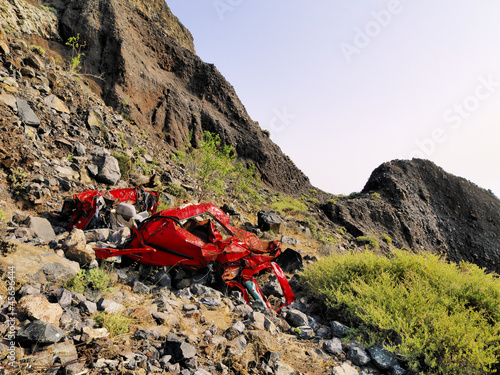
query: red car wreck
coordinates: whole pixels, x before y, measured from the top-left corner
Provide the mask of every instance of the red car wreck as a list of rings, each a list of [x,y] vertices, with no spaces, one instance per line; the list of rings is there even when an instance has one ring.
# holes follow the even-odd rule
[[[247,303],[251,303],[251,299],[263,301],[268,308],[272,308],[256,281],[255,276],[262,271],[273,271],[279,281],[285,302],[277,310],[291,303],[295,297],[281,268],[273,261],[281,252],[281,241],[262,241],[254,234],[231,226],[228,216],[216,205],[208,203],[168,209],[156,213],[158,202],[158,192],[130,189],[118,189],[103,193],[94,191],[81,193],[74,196],[72,203],[74,209],[69,228],[89,229],[106,226],[110,227],[120,223],[130,227],[131,235],[122,248],[94,248],[97,257],[101,259],[120,255],[124,255],[146,265],[171,267],[177,266],[194,271],[209,268],[218,273],[227,286],[241,291]],[[135,206],[139,206],[143,213],[136,214]],[[97,222],[100,226],[88,226]],[[153,213],[149,217],[145,212]]]

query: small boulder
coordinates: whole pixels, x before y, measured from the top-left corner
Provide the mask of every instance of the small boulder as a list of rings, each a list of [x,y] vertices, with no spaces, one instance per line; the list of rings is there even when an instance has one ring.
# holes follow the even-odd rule
[[[48,220],[44,218],[31,216],[29,223],[29,228],[32,229],[38,238],[45,242],[49,242],[56,239],[56,235],[52,226]]]
[[[343,353],[342,348],[342,343],[340,339],[338,338],[334,338],[332,339],[324,342],[322,347],[327,353],[335,355],[340,355]]]
[[[377,344],[377,345],[370,347],[368,350],[373,361],[378,368],[382,370],[388,370],[397,364],[397,360],[395,354],[389,351],[381,344]]]
[[[93,249],[90,245],[86,245],[83,247],[74,247],[68,250],[65,254],[66,258],[78,262],[81,267],[87,266],[93,263],[96,259],[95,251]]]
[[[110,155],[106,153],[98,155],[95,155],[93,159],[93,164],[89,165],[88,169],[91,174],[97,181],[110,185],[116,185],[121,178],[121,175],[117,159]]]
[[[288,309],[286,313],[286,320],[292,327],[309,326],[309,323],[307,315],[300,311],[295,309]]]
[[[347,326],[337,321],[333,321],[332,323],[331,321],[331,327],[332,333],[334,337],[343,338],[343,337],[347,336],[347,332],[348,332],[350,328]]]
[[[18,114],[22,121],[27,125],[35,126],[39,126],[41,122],[26,100],[18,98],[17,98],[16,102],[18,110]]]
[[[25,326],[18,332],[17,337],[20,342],[41,344],[51,344],[56,343],[61,340],[65,332],[57,327],[49,323],[39,320],[30,323]]]
[[[366,351],[362,348],[358,346],[354,346],[349,350],[347,354],[347,358],[352,361],[352,363],[358,366],[363,366],[370,362],[370,357]]]
[[[257,215],[258,217],[258,226],[260,230],[267,231],[271,231],[275,233],[282,233],[284,230],[284,225],[283,221],[275,212],[271,211],[259,211]]]
[[[36,319],[58,326],[59,324],[59,320],[63,313],[63,311],[60,305],[56,303],[50,303],[45,296],[38,294],[36,295],[28,295],[21,298],[18,303],[17,307],[20,314],[30,319]]]
[[[52,94],[44,98],[43,102],[45,105],[61,113],[71,114],[70,113],[70,112],[66,105],[56,96]]]
[[[288,248],[275,259],[276,263],[286,272],[291,273],[295,271],[303,269],[303,262],[302,255],[298,251]]]
[[[62,283],[62,284],[67,282],[76,276],[80,268],[78,263],[69,261],[62,258],[64,260],[69,263],[74,263],[72,264],[65,264],[62,262],[49,262],[43,265],[40,272],[44,274],[47,281],[55,283]]]
[[[345,361],[342,365],[334,367],[331,374],[334,375],[359,375],[359,372],[353,367],[346,362]]]

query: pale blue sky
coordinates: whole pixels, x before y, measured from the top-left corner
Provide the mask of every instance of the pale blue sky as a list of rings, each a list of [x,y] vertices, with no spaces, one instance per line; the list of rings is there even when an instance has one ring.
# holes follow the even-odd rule
[[[418,1],[406,0],[314,0],[310,2],[291,0],[167,0],[171,10],[193,34],[197,54],[206,62],[213,63],[233,86],[252,119],[271,132],[271,137],[310,179],[313,185],[334,194],[348,194],[362,189],[372,170],[385,161],[418,156],[428,158],[449,172],[468,179],[500,196],[500,2],[496,0],[422,0]]]

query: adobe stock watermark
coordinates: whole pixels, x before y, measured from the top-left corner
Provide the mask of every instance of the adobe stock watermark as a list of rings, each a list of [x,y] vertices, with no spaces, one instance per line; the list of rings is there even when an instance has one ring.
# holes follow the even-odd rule
[[[481,107],[481,103],[492,97],[500,86],[500,81],[496,81],[491,74],[486,77],[482,76],[478,78],[479,83],[472,94],[467,96],[459,103],[455,104],[444,112],[442,117],[447,126],[434,128],[429,136],[421,140],[416,140],[415,143],[417,147],[410,155],[410,158],[427,158],[436,151],[439,145],[447,141],[449,136],[453,131],[457,131],[468,118]]]
[[[215,10],[220,20],[223,21],[225,18],[225,14],[228,12],[232,12],[236,9],[235,8],[242,4],[244,0],[214,0],[212,4],[213,4]]]
[[[6,279],[7,291],[7,318],[4,323],[7,327],[4,339],[8,346],[7,351],[7,358],[9,367],[16,367],[18,364],[16,360],[16,333],[15,322],[17,314],[16,311],[15,287],[16,285],[16,274],[14,266],[9,266]]]
[[[339,46],[348,64],[352,62],[353,55],[358,55],[371,44],[373,40],[380,35],[383,30],[389,26],[392,21],[394,16],[399,14],[404,10],[400,0],[390,0],[387,4],[386,8],[378,11],[372,11],[371,14],[372,18],[365,24],[363,28],[355,28],[352,43],[342,42]]]
[[[285,130],[286,128],[296,116],[293,114],[289,113],[286,107],[283,107],[281,111],[275,108],[274,107],[273,112],[274,116],[270,119],[269,126],[270,131],[274,134],[279,133]]]

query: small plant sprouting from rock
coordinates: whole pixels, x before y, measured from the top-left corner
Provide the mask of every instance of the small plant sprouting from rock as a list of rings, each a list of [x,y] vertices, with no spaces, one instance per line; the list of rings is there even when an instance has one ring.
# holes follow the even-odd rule
[[[32,51],[40,55],[41,56],[45,55],[46,52],[45,51],[41,46],[32,45],[30,48],[31,50]]]
[[[111,280],[109,272],[99,268],[95,268],[87,271],[85,270],[80,270],[75,277],[65,284],[65,287],[70,290],[79,293],[83,293],[87,288],[93,290],[98,290],[103,292],[107,292],[111,291]]]
[[[231,145],[223,145],[219,135],[205,131],[203,135],[203,139],[199,142],[197,149],[191,149],[192,132],[185,146],[187,152],[182,151],[178,151],[175,156],[176,161],[185,165],[187,169],[195,181],[195,196],[201,201],[213,198],[218,198],[227,193],[237,194],[252,188],[259,187],[260,185],[254,166],[250,164],[246,166],[236,160],[236,155]]]
[[[10,184],[11,190],[14,194],[15,195],[19,195],[23,190],[24,189],[27,176],[27,172],[23,169],[21,168],[17,168],[12,170],[8,176],[8,180]]]
[[[356,237],[356,241],[361,244],[364,244],[366,249],[375,249],[379,248],[379,243],[375,237],[373,236],[358,236],[360,237]]]
[[[69,37],[67,42],[65,44],[72,48],[72,58],[69,64],[69,68],[71,72],[78,73],[81,69],[81,58],[86,55],[81,50],[87,46],[85,41],[81,42],[79,33],[76,34],[78,35]]]
[[[377,200],[381,199],[381,195],[377,192],[374,192],[370,194],[370,198],[373,200]]]
[[[392,245],[392,238],[390,236],[386,234],[382,234],[381,237],[384,242],[390,246]]]
[[[119,335],[128,333],[132,320],[128,317],[118,313],[109,314],[102,312],[93,317],[97,327],[106,328],[109,332],[111,337]]]

